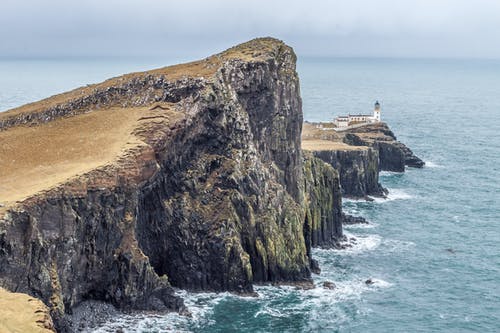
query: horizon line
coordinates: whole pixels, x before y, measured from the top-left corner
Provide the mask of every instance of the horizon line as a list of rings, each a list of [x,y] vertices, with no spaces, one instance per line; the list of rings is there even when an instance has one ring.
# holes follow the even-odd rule
[[[132,54],[126,55],[112,54],[90,55],[92,54],[82,55],[0,55],[0,61],[17,60],[98,60],[107,59],[114,60],[121,59],[125,60],[130,59],[153,59],[157,60],[162,58],[183,61],[193,61],[206,58],[208,56],[197,57],[191,53],[184,56],[177,54],[168,54],[146,55]],[[473,56],[459,56],[445,55],[441,56],[417,55],[413,56],[403,55],[350,55],[328,54],[302,54],[295,52],[299,61],[302,59],[365,59],[382,60],[475,60],[500,61],[500,57],[492,56],[493,57]]]

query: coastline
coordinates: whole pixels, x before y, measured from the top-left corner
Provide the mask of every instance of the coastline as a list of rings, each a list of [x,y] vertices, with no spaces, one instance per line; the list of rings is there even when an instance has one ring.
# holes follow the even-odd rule
[[[379,173],[383,171],[404,172],[406,166],[421,168],[426,164],[415,155],[409,148],[399,141],[385,122],[370,123],[352,128],[347,128],[340,132],[331,130],[333,123],[313,123],[305,122],[302,134],[302,149],[312,152],[317,157],[334,167],[339,173],[342,189],[343,198],[372,200],[372,196],[383,198],[387,196],[387,190],[382,187],[379,182]]]
[[[313,152],[302,154],[300,144],[302,113],[293,51],[276,40],[261,40],[225,51],[228,56],[213,77],[196,77],[209,72],[195,72],[195,77],[185,78],[175,69],[172,82],[164,79],[166,71],[130,75],[82,90],[81,94],[92,94],[80,100],[70,100],[79,94],[72,92],[2,114],[2,129],[7,138],[18,128],[40,131],[48,126],[61,126],[72,133],[70,122],[88,117],[111,116],[114,109],[102,103],[123,104],[117,112],[126,112],[131,118],[122,123],[132,135],[116,149],[88,169],[75,171],[69,179],[9,200],[1,213],[3,262],[2,285],[11,288],[18,283],[24,291],[39,296],[51,307],[51,313],[59,330],[70,330],[72,319],[67,315],[86,299],[109,302],[124,311],[185,311],[186,307],[172,287],[198,291],[229,291],[242,294],[253,294],[253,286],[260,284],[311,285],[311,275],[318,267],[311,248],[339,248],[343,238],[342,219],[353,219],[342,214],[340,190],[359,198],[385,193],[378,182],[379,162],[383,145],[357,132],[342,142],[321,142],[321,150],[316,150],[317,141],[307,148]],[[286,96],[281,107],[257,90],[247,88],[259,85],[272,89],[276,96]],[[30,284],[13,279],[20,271],[30,278]],[[263,46],[270,48],[269,53],[251,53]],[[272,75],[279,75],[281,82],[277,86],[272,83]],[[86,276],[71,276],[74,266]],[[357,145],[356,137],[367,140],[365,145]],[[277,118],[269,109],[285,112]],[[22,253],[35,253],[33,261]],[[391,147],[401,155],[401,149],[391,143]],[[238,92],[228,98],[227,89]],[[26,224],[30,226],[27,230],[18,228]],[[343,177],[354,170],[350,178]]]

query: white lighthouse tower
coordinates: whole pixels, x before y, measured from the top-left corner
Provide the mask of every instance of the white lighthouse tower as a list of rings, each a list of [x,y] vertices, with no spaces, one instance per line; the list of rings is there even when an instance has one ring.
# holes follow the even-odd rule
[[[381,113],[380,104],[377,100],[374,106],[373,117],[373,118],[375,122],[380,122],[381,120]]]

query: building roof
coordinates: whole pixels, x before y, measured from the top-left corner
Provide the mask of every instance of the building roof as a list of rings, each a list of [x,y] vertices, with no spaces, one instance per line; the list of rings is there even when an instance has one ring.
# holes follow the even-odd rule
[[[374,116],[371,114],[367,114],[369,115],[365,114],[349,114],[349,117],[370,117]]]

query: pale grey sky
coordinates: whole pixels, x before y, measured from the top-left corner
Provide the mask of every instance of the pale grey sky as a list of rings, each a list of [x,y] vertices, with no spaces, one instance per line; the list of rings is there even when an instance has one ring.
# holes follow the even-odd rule
[[[258,36],[271,36],[279,38],[293,46],[300,56],[329,56],[440,57],[473,57],[500,58],[500,0],[300,0],[258,0],[248,1],[226,0],[201,1],[187,0],[23,0],[0,0],[0,56],[8,57],[67,56],[117,56],[184,56],[201,57]]]

